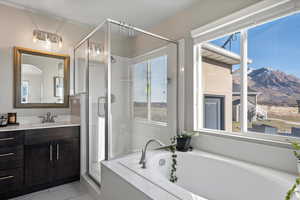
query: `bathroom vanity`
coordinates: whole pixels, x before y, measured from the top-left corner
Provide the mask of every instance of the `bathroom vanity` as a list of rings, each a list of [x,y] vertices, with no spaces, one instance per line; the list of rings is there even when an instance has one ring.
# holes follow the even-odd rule
[[[15,129],[10,127],[0,129],[0,199],[4,199],[11,197],[36,191],[68,182],[78,180],[80,175],[80,128],[78,124],[68,123],[70,124],[50,125],[44,127],[34,126],[20,127]]]

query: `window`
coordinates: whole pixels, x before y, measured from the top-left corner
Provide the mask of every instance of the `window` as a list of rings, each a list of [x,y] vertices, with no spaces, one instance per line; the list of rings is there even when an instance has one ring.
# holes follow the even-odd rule
[[[29,81],[22,81],[21,88],[21,103],[28,103],[29,93]]]
[[[203,121],[203,128],[219,130],[224,130],[230,132],[234,131],[239,133],[239,125],[234,121],[234,116],[239,115],[235,111],[239,105],[234,105],[235,98],[233,96],[234,91],[236,88],[233,83],[233,71],[240,69],[240,57],[239,55],[240,47],[239,43],[240,33],[238,32],[215,40],[206,42],[201,45],[201,55],[199,55],[201,58],[201,77],[200,77],[202,85],[200,89],[202,94],[208,94],[198,98],[203,98],[203,112],[201,111],[202,107],[201,104],[197,109],[198,115],[204,115],[198,119]],[[201,125],[197,126],[201,128]]]
[[[205,95],[204,100],[204,128],[220,130],[224,130],[225,121],[224,118],[224,97],[212,96]]]
[[[272,134],[300,137],[300,115],[298,105],[300,98],[300,70],[299,65],[300,47],[300,14],[298,13],[252,28],[248,30],[248,57],[253,61],[248,66],[248,129],[249,131]]]
[[[260,133],[271,135],[284,136],[300,137],[300,70],[299,66],[300,48],[300,12],[250,28],[242,29],[240,33],[233,33],[221,38],[195,45],[195,55],[201,57],[195,66],[198,81],[193,84],[201,83],[201,90],[197,98],[202,98],[204,112],[195,111],[201,117],[195,118],[198,120],[203,120],[203,126],[197,126],[197,129],[205,128],[222,130],[221,125],[223,119],[224,121],[224,130],[231,132],[241,132],[249,134]],[[225,120],[220,114],[222,110],[222,100],[205,96],[207,90],[214,95],[224,95],[224,99],[223,104],[225,112]],[[225,72],[226,67],[230,68],[231,74]],[[231,87],[224,88],[230,83]],[[195,109],[202,109],[198,105]],[[195,123],[202,124],[196,120]],[[200,87],[195,85],[195,88]]]
[[[133,115],[135,119],[140,119],[145,120],[151,122],[158,122],[167,123],[167,56],[162,56],[153,58],[134,65],[133,68]]]
[[[145,62],[134,65],[134,70],[133,80],[134,86],[134,96],[133,100],[134,104],[134,117],[136,118],[140,118],[147,119],[148,117],[148,89],[149,91],[148,84],[148,63],[146,62]]]

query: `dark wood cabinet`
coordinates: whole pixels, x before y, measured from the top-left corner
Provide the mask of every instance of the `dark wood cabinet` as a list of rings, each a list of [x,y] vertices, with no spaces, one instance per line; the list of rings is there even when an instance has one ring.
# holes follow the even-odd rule
[[[22,169],[11,169],[7,170],[1,170],[0,173],[0,199],[5,199],[5,196],[7,196],[7,193],[20,191],[19,190],[22,188],[23,180],[23,173]],[[3,197],[3,198],[1,197],[2,195]]]
[[[25,168],[24,166],[25,172],[25,185],[26,187],[30,187],[43,184],[48,184],[51,180],[51,172],[52,164],[50,158],[51,147],[50,143],[43,143],[41,144],[36,144],[25,146]]]
[[[9,193],[18,193],[22,189],[23,185],[23,164],[24,160],[23,151],[23,131],[12,131],[10,132],[1,132],[0,135],[0,199],[6,199]]]
[[[80,154],[79,131],[79,127],[67,127],[63,128],[53,128],[38,130],[32,130],[26,131],[24,139],[25,143],[25,185],[28,190],[34,190],[37,188],[43,187],[43,185],[56,185],[62,182],[79,177],[80,171]]]
[[[80,166],[79,158],[80,154],[79,147],[79,138],[69,138],[71,139],[66,139],[54,141],[47,143],[27,145],[25,147],[25,185],[29,188],[45,184],[50,184],[57,181],[62,181],[66,179],[74,177],[79,176]]]
[[[55,180],[61,180],[77,176],[80,170],[80,156],[79,143],[79,139],[73,138],[75,139],[69,139],[57,141],[55,143],[55,150],[54,160],[55,158],[54,167],[54,171],[53,176]]]
[[[1,148],[0,146],[0,170],[10,169],[17,168],[22,168],[23,166],[23,145],[19,145],[17,146],[3,147]]]
[[[0,199],[16,196],[39,190],[73,181],[78,180],[80,175],[80,128],[76,126],[72,127],[53,128],[8,132],[0,132]]]
[[[1,132],[0,135],[0,148],[5,147],[21,145],[23,145],[23,131],[12,131],[8,132]]]

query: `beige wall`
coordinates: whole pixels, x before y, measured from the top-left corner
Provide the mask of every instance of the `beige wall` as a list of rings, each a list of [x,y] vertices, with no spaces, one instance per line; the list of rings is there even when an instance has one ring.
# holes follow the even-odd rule
[[[203,78],[204,76],[203,82],[204,94],[207,95],[217,95],[224,96],[225,98],[224,104],[225,108],[225,130],[227,131],[231,131],[232,129],[232,80],[231,65],[229,65],[211,60],[204,58],[203,59]]]
[[[47,16],[29,13],[24,10],[11,7],[0,4],[0,70],[0,112],[2,113],[16,111],[19,116],[24,115],[38,115],[49,111],[53,111],[59,114],[69,114],[70,109],[16,109],[13,108],[13,47],[18,46],[35,49],[47,51],[41,44],[32,42],[32,35],[33,31],[36,27],[32,24],[32,18],[40,29],[54,33],[62,21],[55,18]],[[65,22],[59,33],[63,38],[63,48],[56,52],[72,55],[72,46],[87,34],[91,29],[91,27],[85,25],[68,22]],[[71,63],[71,71],[72,69],[72,61]]]

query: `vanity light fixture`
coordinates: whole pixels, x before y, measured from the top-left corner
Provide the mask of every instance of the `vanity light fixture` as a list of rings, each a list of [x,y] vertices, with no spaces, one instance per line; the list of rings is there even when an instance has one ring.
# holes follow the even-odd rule
[[[33,42],[36,43],[37,41],[41,41],[45,42],[45,46],[47,49],[51,49],[53,43],[54,44],[55,44],[59,47],[57,48],[62,48],[63,44],[63,41],[61,36],[55,33],[49,33],[51,32],[42,31],[37,29],[33,31]]]

